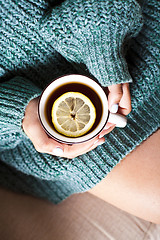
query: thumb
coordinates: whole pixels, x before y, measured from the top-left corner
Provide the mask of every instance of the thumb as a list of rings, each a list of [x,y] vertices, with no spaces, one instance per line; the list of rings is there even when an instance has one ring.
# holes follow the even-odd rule
[[[109,90],[108,99],[108,105],[110,112],[115,113],[118,111],[119,103],[121,99],[123,94],[122,85],[123,84],[118,84],[114,85],[108,86],[108,92]]]

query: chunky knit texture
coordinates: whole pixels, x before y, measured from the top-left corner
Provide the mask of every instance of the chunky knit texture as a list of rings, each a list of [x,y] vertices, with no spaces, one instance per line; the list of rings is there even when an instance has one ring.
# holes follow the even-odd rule
[[[90,0],[71,0],[61,1],[56,5],[57,1],[52,1],[52,6],[45,1],[25,0],[2,0],[0,11],[1,20],[0,35],[0,73],[1,77],[0,94],[0,184],[13,190],[27,193],[44,198],[56,203],[61,201],[73,193],[86,191],[102,180],[112,169],[116,164],[159,127],[160,117],[160,30],[159,25],[160,3],[155,0],[150,0],[137,2],[133,0],[102,1]],[[70,73],[82,73],[92,75],[101,85],[106,86],[119,83],[130,82],[132,105],[132,111],[128,117],[128,125],[123,129],[116,128],[106,136],[106,142],[92,151],[77,158],[71,160],[37,152],[21,128],[25,108],[30,100],[39,95],[43,89],[53,78]]]
[[[49,16],[44,19],[44,24],[43,22],[41,32],[46,41],[52,43],[57,51],[61,53],[68,61],[75,63],[84,64],[93,76],[97,78],[101,84],[105,86],[117,83],[126,82],[131,82],[131,79],[124,56],[124,48],[131,36],[135,36],[139,31],[142,25],[142,18],[140,8],[136,1],[100,1],[96,0],[88,1],[77,1],[72,0],[68,1],[64,1],[64,3],[52,10]]]

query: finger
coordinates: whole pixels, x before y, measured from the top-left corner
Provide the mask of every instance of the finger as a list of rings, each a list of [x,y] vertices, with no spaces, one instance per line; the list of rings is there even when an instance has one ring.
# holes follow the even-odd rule
[[[110,112],[115,113],[118,111],[119,103],[121,100],[123,93],[122,88],[122,84],[115,84],[117,85],[112,85],[108,87],[109,94],[108,95],[108,105]]]
[[[94,143],[91,147],[89,151],[93,150],[97,147],[105,143],[105,139],[103,136],[102,138],[98,138],[100,139]]]
[[[116,125],[113,123],[107,122],[107,123],[103,130],[107,130],[112,127]]]
[[[109,133],[114,129],[116,125],[115,124],[111,124],[109,127],[105,128],[104,129],[99,135],[99,138],[101,138]]]
[[[32,99],[27,106],[25,111],[25,115],[22,124],[23,129],[27,136],[29,137],[33,144],[35,148],[38,152],[53,154],[58,155],[63,154],[63,145],[50,138],[45,132],[42,127],[39,120],[38,115],[37,108],[38,102],[38,98],[34,98],[36,99]]]
[[[42,153],[46,153],[59,156],[62,155],[63,155],[63,145],[54,140],[47,135],[39,123],[37,121],[37,123],[31,126],[28,135],[32,142],[34,146],[37,151]],[[32,130],[33,128],[33,132]]]
[[[64,147],[64,152],[63,156],[64,156],[71,159],[86,153],[90,151],[92,150],[90,149],[93,149],[100,144],[104,143],[105,139],[104,138],[100,139],[99,139],[98,135],[97,137],[91,140],[84,143],[78,144],[73,144],[72,146],[66,145]]]
[[[131,111],[131,98],[130,94],[129,83],[126,83],[122,84],[123,95],[119,103],[119,113],[120,113],[124,115],[128,115]]]

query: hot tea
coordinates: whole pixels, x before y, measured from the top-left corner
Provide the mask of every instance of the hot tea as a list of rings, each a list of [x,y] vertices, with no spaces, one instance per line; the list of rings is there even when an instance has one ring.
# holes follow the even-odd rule
[[[53,103],[62,95],[67,92],[78,92],[83,94],[89,98],[93,104],[96,110],[96,118],[94,123],[92,127],[89,131],[88,133],[94,130],[98,124],[101,120],[102,114],[103,109],[101,100],[97,93],[91,88],[84,84],[78,83],[74,82],[76,83],[70,83],[62,85],[58,87],[51,92],[46,100],[44,111],[46,120],[50,126],[52,128],[55,130],[52,120],[51,114]]]
[[[77,74],[72,74],[70,75],[66,75],[59,78],[50,83],[48,87],[44,90],[41,96],[38,107],[39,118],[42,125],[47,134],[51,137],[57,141],[62,142],[68,144],[73,144],[85,142],[90,140],[94,138],[103,130],[106,125],[107,121],[109,121],[121,127],[125,127],[127,123],[126,117],[119,114],[113,114],[109,112],[108,107],[108,100],[105,92],[103,88],[94,80],[86,76]],[[77,135],[73,136],[65,135],[60,134],[59,131],[56,131],[52,122],[54,114],[55,112],[58,117],[57,109],[56,112],[54,106],[59,107],[56,103],[63,99],[64,95],[68,94],[70,92],[75,93],[79,95],[84,95],[84,97],[88,99],[88,103],[91,102],[90,108],[88,109],[92,110],[92,104],[94,109],[94,120],[90,126],[90,128],[87,128],[87,132],[83,131],[84,135]],[[69,116],[72,116],[71,111]],[[67,128],[64,129],[68,132]],[[90,114],[91,118],[93,115]],[[66,105],[65,109],[68,107]],[[78,112],[79,116],[81,114]],[[58,121],[56,116],[57,123]]]

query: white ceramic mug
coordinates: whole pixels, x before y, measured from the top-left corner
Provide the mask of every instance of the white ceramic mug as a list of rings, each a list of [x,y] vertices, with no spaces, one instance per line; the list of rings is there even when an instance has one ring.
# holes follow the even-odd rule
[[[90,78],[86,76],[76,74],[72,74],[70,75],[66,75],[59,78],[50,83],[43,92],[40,98],[39,104],[38,107],[39,118],[42,125],[47,134],[52,138],[58,141],[63,143],[70,144],[81,143],[89,140],[95,137],[103,130],[107,123],[108,122],[114,123],[118,127],[125,127],[127,123],[127,118],[124,116],[117,113],[110,113],[108,109],[108,103],[107,96],[104,90],[103,89],[97,82]],[[92,131],[90,131],[84,135],[79,137],[73,137],[75,138],[65,136],[57,132],[51,124],[49,124],[45,111],[46,105],[46,103],[53,92],[56,91],[62,87],[67,86],[69,85],[67,84],[76,84],[74,83],[84,85],[88,87],[94,91],[100,100],[101,102],[101,108],[102,108],[100,120],[96,126]]]

